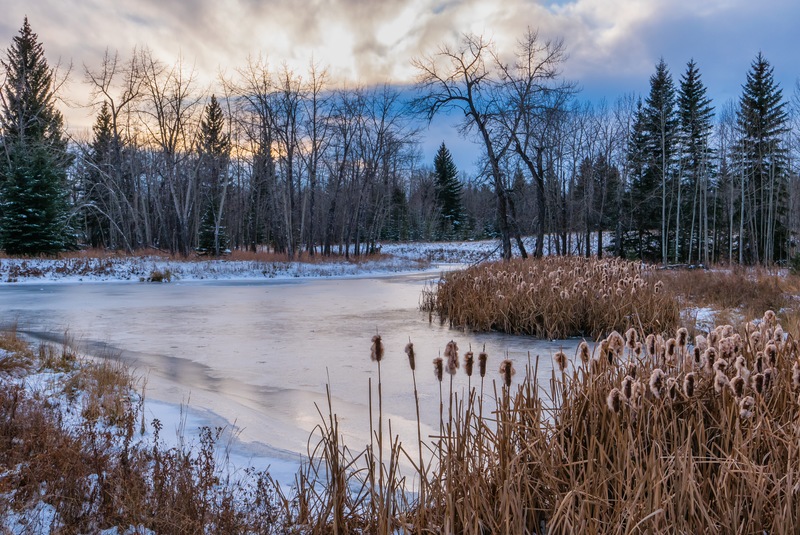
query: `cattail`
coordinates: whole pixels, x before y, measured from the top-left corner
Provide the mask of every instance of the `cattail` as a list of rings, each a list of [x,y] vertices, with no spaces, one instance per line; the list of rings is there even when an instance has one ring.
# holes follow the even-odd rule
[[[554,356],[554,360],[559,369],[559,371],[563,372],[567,366],[567,358],[566,354],[562,351],[558,351]]]
[[[733,342],[733,351],[735,355],[739,355],[743,348],[743,341],[741,335],[736,332],[731,339]]]
[[[741,376],[737,375],[731,380],[729,384],[731,390],[735,397],[739,398],[743,395],[745,384],[745,380]]]
[[[647,351],[650,356],[656,356],[656,336],[651,333],[646,338],[646,345]]]
[[[764,353],[761,351],[759,351],[756,356],[755,365],[754,369],[759,373],[762,373],[765,367],[765,362]]]
[[[663,282],[659,280],[659,281],[656,282],[654,286],[654,292],[655,294],[659,294],[663,289]]]
[[[715,361],[717,357],[717,353],[716,349],[712,346],[707,349],[704,354],[704,358],[705,362],[704,368],[705,372],[709,375],[713,373],[713,366]]]
[[[774,368],[768,368],[763,371],[764,379],[764,383],[763,388],[765,393],[770,389],[774,376]]]
[[[663,384],[663,379],[665,376],[664,372],[659,368],[655,368],[651,374],[649,382],[649,387],[651,392],[657,399],[661,399],[661,391]]]
[[[683,381],[683,387],[684,393],[688,399],[693,396],[695,388],[695,374],[691,372],[686,374]]]
[[[697,346],[695,346],[693,352],[693,363],[694,367],[698,368],[702,366],[702,356],[703,358],[701,347]]]
[[[447,359],[446,369],[448,374],[454,375],[459,367],[458,348],[455,342],[452,339],[446,346],[445,350],[444,355]]]
[[[438,358],[433,359],[434,368],[434,372],[436,377],[439,382],[442,382],[443,378],[443,359],[440,357],[436,357]]]
[[[708,342],[706,338],[702,335],[697,335],[695,338],[694,346],[701,351],[704,351],[708,346]]]
[[[626,368],[627,372],[628,375],[635,379],[637,375],[637,368],[638,370],[636,363],[632,361],[628,361]]]
[[[800,361],[795,360],[795,361],[792,367],[792,390],[796,390],[800,389]]]
[[[755,373],[751,378],[751,387],[755,392],[759,394],[763,394],[764,388],[764,373]]]
[[[408,342],[405,347],[405,353],[407,354],[411,370],[414,371],[415,369],[415,354],[413,344],[412,342]]]
[[[372,337],[371,356],[371,360],[375,362],[380,362],[382,359],[384,354],[384,350],[381,338],[381,336],[376,334]]]
[[[666,343],[666,353],[665,351],[666,363],[669,365],[673,365],[677,363],[675,361],[676,357],[677,342],[674,338],[670,338]]]
[[[719,395],[724,389],[724,388],[728,386],[729,380],[727,376],[723,373],[718,371],[715,375],[714,382],[714,386],[715,390]]]
[[[667,378],[666,385],[667,397],[671,400],[676,400],[678,390],[677,385],[677,380],[673,377]]]
[[[782,342],[784,338],[784,332],[781,326],[777,325],[775,328],[773,336],[773,341],[778,342]]]
[[[745,419],[751,418],[753,414],[752,410],[755,404],[754,398],[750,396],[743,397],[739,403],[740,413],[740,418]]]
[[[479,373],[481,378],[484,378],[486,374],[486,369],[487,365],[488,355],[486,352],[481,352],[478,357],[479,361]]]
[[[634,349],[638,341],[638,334],[634,328],[629,328],[626,332],[625,336],[626,342],[626,346],[630,349]]]
[[[776,318],[776,316],[775,312],[771,310],[767,310],[764,314],[763,320],[766,324],[771,325],[775,322]]]
[[[686,347],[688,343],[688,329],[681,327],[677,332],[677,342],[678,346],[682,349]]]
[[[719,334],[715,329],[708,334],[708,348],[716,347],[717,344],[719,340]]]
[[[772,367],[776,365],[778,351],[777,347],[774,343],[770,342],[765,347],[764,352],[768,366]]]
[[[511,383],[511,378],[516,372],[510,359],[504,359],[501,363],[500,369],[500,373],[503,377],[504,381],[506,387],[510,387]]]
[[[753,348],[758,348],[761,340],[761,333],[758,331],[756,331],[750,334],[750,341]]]
[[[623,350],[625,346],[625,341],[621,334],[615,330],[610,333],[607,339],[609,343],[609,347],[615,354],[619,355]]]
[[[716,373],[723,373],[727,370],[728,364],[727,360],[720,358],[715,361],[712,367],[713,371]]]
[[[629,375],[623,379],[621,386],[621,391],[622,395],[625,399],[629,401],[632,399],[633,391],[632,392],[633,387],[634,379]]]
[[[634,348],[634,354],[638,357],[640,357],[642,353],[643,349],[643,345],[641,342],[637,342],[635,347]]]
[[[578,347],[578,352],[580,359],[585,366],[587,364],[591,356],[588,344],[583,340]]]
[[[736,359],[734,365],[738,375],[742,377],[746,382],[750,376],[750,372],[746,365],[746,360],[743,355],[739,355]]]
[[[469,351],[464,354],[464,360],[465,372],[468,377],[472,377],[471,376],[473,372],[474,359],[474,355],[472,351]]]
[[[615,413],[619,413],[621,408],[622,395],[619,389],[613,388],[609,393],[606,400],[609,410]]]

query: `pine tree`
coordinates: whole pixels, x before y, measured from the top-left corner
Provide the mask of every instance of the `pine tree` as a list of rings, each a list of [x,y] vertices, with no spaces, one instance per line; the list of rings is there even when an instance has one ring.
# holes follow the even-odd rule
[[[739,137],[736,149],[737,170],[742,182],[741,197],[741,245],[740,258],[745,261],[770,263],[777,259],[785,257],[785,249],[788,236],[784,220],[786,209],[787,188],[786,149],[782,140],[787,130],[788,117],[781,90],[773,78],[773,69],[760,52],[751,65],[740,101],[737,123]]]
[[[48,67],[42,46],[29,24],[26,17],[18,35],[14,37],[5,61],[0,61],[6,74],[0,119],[3,141],[3,157],[0,163],[0,190],[2,194],[2,227],[0,233],[3,247],[8,254],[53,254],[73,246],[74,236],[70,226],[66,190],[66,172],[71,162],[63,129],[63,118],[55,106],[53,71]]]
[[[690,60],[687,65],[687,69],[681,80],[678,98],[679,136],[681,147],[681,165],[683,188],[686,192],[681,210],[683,217],[680,227],[687,239],[683,240],[686,257],[689,264],[695,260],[695,250],[699,259],[708,263],[708,199],[711,182],[713,152],[710,146],[710,138],[712,130],[713,108],[710,100],[706,95],[706,90],[694,61]]]
[[[230,152],[230,140],[224,129],[224,113],[216,98],[212,95],[200,124],[200,182],[203,193],[203,212],[199,235],[198,252],[218,256],[228,248],[228,238],[224,228],[221,224],[226,195],[227,169]]]
[[[443,141],[434,158],[434,173],[436,181],[436,196],[439,213],[441,238],[451,238],[459,234],[460,226],[462,222],[462,207],[461,196],[462,186],[457,177],[457,169],[450,153]]]

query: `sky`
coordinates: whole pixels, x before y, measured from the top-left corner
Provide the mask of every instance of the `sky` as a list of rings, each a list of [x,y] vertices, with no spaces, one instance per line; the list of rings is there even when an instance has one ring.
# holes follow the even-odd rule
[[[578,83],[582,99],[612,101],[626,93],[646,94],[656,62],[663,56],[677,84],[688,60],[694,58],[716,107],[739,97],[748,68],[759,51],[772,63],[785,96],[790,98],[800,77],[799,33],[800,3],[795,0],[499,0],[30,0],[0,0],[0,47],[7,47],[26,16],[43,44],[49,63],[73,64],[67,91],[74,108],[63,110],[72,129],[88,128],[93,123],[93,111],[79,106],[88,100],[88,88],[82,83],[84,67],[97,68],[106,50],[127,58],[135,47],[148,47],[154,56],[172,65],[181,57],[186,65],[194,65],[200,84],[211,88],[221,73],[231,73],[246,63],[248,56],[263,55],[275,67],[285,63],[296,72],[305,72],[311,60],[328,68],[332,79],[341,84],[412,84],[415,74],[411,59],[435,52],[440,45],[455,42],[464,31],[489,36],[501,51],[509,51],[529,27],[538,30],[541,39],[563,39],[569,57],[561,69],[565,77]],[[432,127],[422,153],[432,156],[441,140],[459,148],[453,154],[468,151],[468,142],[458,141],[455,129],[444,119]]]

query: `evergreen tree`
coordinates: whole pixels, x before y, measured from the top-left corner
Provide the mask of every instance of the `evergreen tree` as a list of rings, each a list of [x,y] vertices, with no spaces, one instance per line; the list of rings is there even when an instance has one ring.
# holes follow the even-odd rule
[[[441,238],[451,238],[459,234],[460,226],[462,222],[462,207],[461,196],[462,186],[457,177],[457,169],[450,153],[443,141],[434,158],[434,173],[436,180],[436,197],[439,210]]]
[[[635,240],[631,243],[622,243],[622,249],[633,251],[638,258],[651,260],[659,258],[660,254],[657,237],[653,234],[660,220],[659,189],[660,185],[657,174],[651,171],[651,156],[649,152],[649,133],[647,129],[647,119],[641,101],[637,105],[637,110],[628,140],[626,155],[629,172],[630,188],[630,194],[627,209],[631,228],[636,234]]]
[[[788,237],[784,219],[787,205],[787,151],[782,139],[787,130],[788,117],[781,90],[773,78],[773,69],[760,52],[753,62],[743,89],[737,116],[738,138],[736,149],[737,171],[741,178],[742,229],[740,258],[745,261],[770,263],[777,259],[785,257],[785,249]]]
[[[227,170],[230,152],[230,140],[224,129],[224,113],[216,98],[212,95],[200,124],[200,182],[203,194],[203,214],[200,227],[198,251],[218,256],[228,248],[228,237],[221,223],[226,194]]]
[[[89,154],[89,166],[84,178],[84,189],[86,237],[91,246],[96,248],[110,246],[110,218],[103,214],[109,213],[109,187],[106,183],[106,178],[110,171],[112,157],[114,138],[112,130],[112,119],[107,102],[104,102],[99,112],[93,127],[94,135]]]
[[[652,221],[660,221],[661,225],[660,237],[662,262],[666,264],[668,251],[668,241],[670,230],[671,211],[675,206],[675,199],[680,196],[679,182],[675,179],[674,170],[677,135],[677,120],[675,112],[675,88],[666,64],[662,58],[656,66],[656,72],[650,77],[650,91],[643,109],[644,129],[647,146],[647,159],[644,171],[649,184],[658,185],[661,201],[661,213],[659,218]]]
[[[26,17],[18,35],[14,37],[5,60],[0,62],[5,70],[6,80],[2,92],[2,106],[0,120],[3,142],[0,166],[0,191],[2,195],[2,225],[0,232],[3,248],[10,254],[53,254],[73,246],[74,236],[69,224],[69,214],[66,192],[66,172],[71,162],[63,129],[63,117],[55,107],[53,71],[48,67],[41,44],[30,26]]]
[[[713,108],[710,100],[706,95],[706,90],[694,61],[690,60],[687,65],[687,69],[681,80],[678,98],[679,135],[681,147],[681,157],[682,187],[686,193],[681,208],[683,216],[680,226],[686,239],[680,240],[684,243],[683,250],[689,264],[697,258],[708,263],[708,208],[713,152],[710,146],[710,138],[713,126]]]

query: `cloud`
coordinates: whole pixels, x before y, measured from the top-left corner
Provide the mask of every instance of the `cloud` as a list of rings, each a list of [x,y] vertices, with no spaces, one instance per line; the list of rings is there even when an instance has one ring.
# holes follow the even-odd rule
[[[284,62],[297,73],[305,72],[311,60],[328,66],[332,78],[340,83],[409,82],[415,75],[410,59],[436,50],[441,43],[454,42],[464,32],[482,33],[492,38],[500,50],[510,50],[528,26],[538,30],[543,39],[563,38],[569,54],[563,73],[596,92],[644,91],[657,59],[664,55],[676,79],[689,57],[696,57],[708,84],[735,85],[731,92],[737,92],[753,55],[762,49],[776,67],[776,74],[785,71],[790,84],[800,71],[791,43],[795,43],[793,21],[800,20],[800,7],[789,0],[771,0],[769,7],[743,0],[504,0],[394,0],[386,3],[369,0],[200,0],[173,2],[154,0],[33,0],[7,5],[0,26],[0,47],[16,34],[26,13],[42,41],[51,64],[59,58],[75,62],[75,78],[82,79],[82,65],[98,66],[106,49],[118,50],[123,57],[136,46],[147,46],[155,57],[172,64],[181,56],[186,64],[195,66],[199,81],[204,87],[215,84],[220,70],[230,72],[245,64],[248,56],[264,55],[277,68]]]

